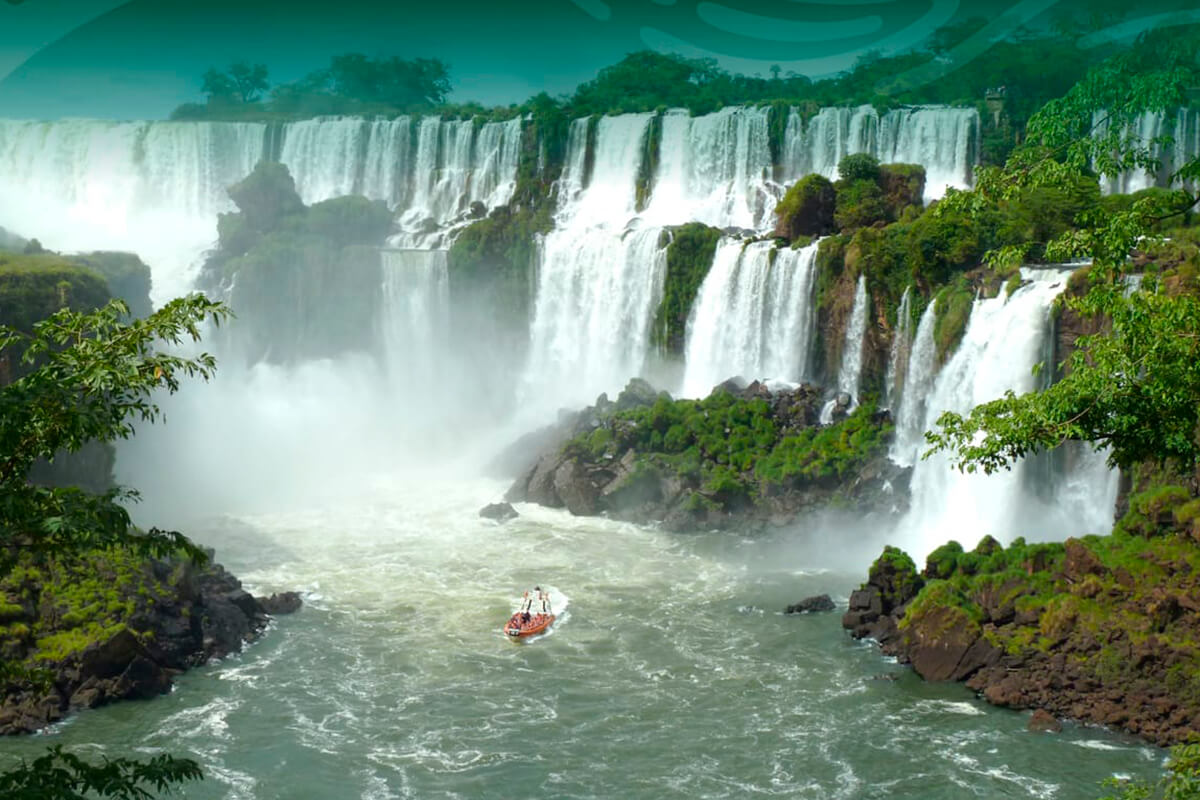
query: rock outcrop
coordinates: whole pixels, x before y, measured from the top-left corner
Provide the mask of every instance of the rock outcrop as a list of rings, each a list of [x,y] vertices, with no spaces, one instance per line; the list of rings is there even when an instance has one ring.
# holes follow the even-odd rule
[[[824,594],[806,598],[798,603],[786,607],[785,614],[802,614],[832,612],[837,608],[830,595]]]
[[[302,605],[299,595],[291,591],[259,600],[244,590],[239,580],[217,564],[198,569],[189,563],[154,562],[128,572],[120,563],[106,561],[104,566],[88,565],[85,569],[99,578],[86,600],[96,600],[81,608],[64,586],[78,586],[73,573],[52,574],[55,568],[19,569],[19,580],[6,582],[0,595],[0,613],[4,625],[0,642],[0,661],[19,667],[0,680],[0,735],[34,732],[80,709],[93,708],[119,700],[149,698],[169,691],[174,676],[187,669],[236,652],[263,632],[272,615],[295,612]]]
[[[1118,727],[1161,745],[1181,743],[1200,732],[1200,621],[1200,546],[1178,533],[1145,538],[1121,532],[1120,526],[1112,536],[1030,546],[1019,540],[1006,549],[989,538],[969,553],[953,542],[932,553],[922,575],[906,555],[890,547],[871,568],[867,582],[853,594],[842,624],[857,638],[874,638],[885,652],[910,665],[925,679],[963,681],[994,705],[1039,710],[1030,726],[1054,731],[1058,717]]]
[[[785,524],[804,511],[837,502],[852,502],[862,510],[890,513],[906,506],[908,472],[887,460],[885,438],[890,426],[888,417],[867,407],[834,426],[819,427],[821,391],[808,385],[774,392],[762,384],[728,380],[703,401],[675,400],[634,379],[613,403],[603,394],[594,405],[564,419],[557,427],[526,440],[548,445],[530,457],[506,496],[509,501],[529,501],[583,515],[602,515],[638,522],[660,522],[671,531]],[[504,463],[520,461],[510,451]]]
[[[506,522],[519,516],[519,514],[510,503],[506,502],[487,504],[479,512],[480,517],[494,520],[501,523]]]

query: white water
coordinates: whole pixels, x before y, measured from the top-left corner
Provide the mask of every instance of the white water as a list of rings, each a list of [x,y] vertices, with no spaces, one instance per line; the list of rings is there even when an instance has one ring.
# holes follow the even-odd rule
[[[540,252],[535,310],[531,330],[531,347],[522,387],[524,407],[542,413],[564,403],[590,401],[600,392],[619,389],[629,378],[640,374],[645,360],[652,313],[660,301],[665,270],[665,249],[659,246],[663,231],[656,227],[633,228],[628,224],[635,215],[635,184],[651,113],[601,118],[598,123],[594,164],[588,185],[583,188],[583,149],[587,147],[586,125],[572,125],[562,204],[556,218],[556,228],[545,237]]]
[[[693,117],[683,110],[668,111],[662,118],[659,165],[654,178],[652,198],[644,216],[652,224],[675,224],[687,221],[698,221],[720,227],[733,226],[750,229],[760,229],[769,223],[781,190],[769,181],[772,171],[768,134],[768,108],[731,107],[705,116]]]
[[[860,275],[850,316],[847,324],[837,382],[837,393],[849,395],[850,401],[849,411],[858,408],[858,395],[861,377],[863,348],[866,330],[869,295],[867,291],[865,275]],[[827,401],[820,415],[820,423],[829,425],[833,420],[833,414],[838,400],[834,397]]]
[[[0,120],[0,225],[27,238],[38,238],[47,248],[69,251],[106,249],[135,251],[154,269],[153,299],[157,304],[191,289],[201,253],[216,239],[216,213],[233,208],[223,189],[249,172],[262,155],[265,126],[250,124],[88,121],[33,122]]]
[[[438,385],[444,363],[440,346],[447,332],[449,309],[447,253],[440,250],[385,250],[382,254],[382,294],[381,325],[386,368],[396,397],[411,400],[423,397],[435,405],[429,410],[436,409],[438,401],[436,394],[430,395],[428,387]]]
[[[61,121],[39,122],[0,120],[0,225],[27,238],[38,238],[48,248],[65,251],[116,249],[136,252],[153,268],[153,301],[157,304],[191,290],[204,252],[215,243],[217,213],[234,210],[225,189],[245,177],[265,154],[267,125],[249,123]],[[283,125],[279,158],[290,168],[301,196],[308,204],[353,193],[384,201],[402,213],[405,230],[397,242],[407,246],[433,246],[444,240],[446,228],[458,223],[473,201],[490,208],[509,201],[514,190],[520,149],[521,119],[481,125],[430,118],[423,120],[414,144],[411,119],[403,117],[390,121],[349,118],[322,118]]]
[[[681,395],[688,397],[703,397],[717,384],[731,376],[796,382],[809,377],[814,325],[813,295],[817,242],[799,250],[777,249],[771,241],[746,244],[739,239],[725,238],[718,245],[713,266],[698,293],[687,328],[686,369]]]
[[[893,461],[904,466],[912,466],[918,458],[923,444],[926,427],[926,407],[932,385],[937,375],[936,364],[936,348],[933,335],[936,321],[936,303],[930,301],[923,313],[910,351],[901,400],[893,415],[895,426],[894,437],[889,456]]]
[[[912,287],[907,287],[903,293],[897,313],[897,318],[890,350],[888,368],[885,380],[885,403],[888,408],[895,408],[903,388],[911,350],[911,303]]]
[[[906,163],[922,165],[926,170],[925,201],[941,198],[949,187],[965,189],[972,185],[974,168],[980,151],[981,124],[976,109],[935,106],[897,109],[880,116],[872,106],[865,105],[855,108],[824,108],[806,122],[798,110],[793,109],[788,120],[783,151],[783,174],[789,183],[813,172],[835,180],[839,161],[846,155],[861,153],[873,154],[882,163]]]
[[[1087,456],[1084,466],[1066,480],[1051,505],[1039,501],[1022,488],[1023,463],[1017,463],[1012,470],[989,475],[964,473],[954,469],[944,453],[916,462],[912,482],[912,507],[898,526],[898,544],[919,561],[944,542],[955,538],[968,549],[987,534],[1006,544],[1019,535],[1061,540],[1071,535],[1106,532],[1111,528],[1116,484],[1103,467],[1097,467],[1098,455]],[[975,406],[999,398],[1009,389],[1019,395],[1036,389],[1033,367],[1043,358],[1050,329],[1050,304],[1063,289],[1069,273],[1052,270],[1027,270],[1022,273],[1029,282],[1010,296],[976,300],[960,347],[937,376],[926,405],[923,428],[934,429],[936,420],[945,410],[965,414]],[[926,358],[914,352],[914,365]]]
[[[1138,117],[1136,123],[1125,126],[1121,136],[1130,142],[1144,146],[1149,145],[1153,156],[1162,163],[1158,171],[1136,170],[1102,179],[1101,186],[1106,194],[1127,194],[1151,187],[1171,185],[1171,176],[1187,162],[1200,157],[1200,110],[1180,109],[1173,113],[1164,111],[1145,112]],[[1103,112],[1098,112],[1093,119],[1098,134],[1102,135],[1109,129]],[[1171,136],[1172,144],[1153,143],[1157,138]]]
[[[870,299],[866,287],[865,275],[860,275],[857,285],[852,310],[846,330],[841,364],[838,376],[838,390],[849,395],[856,406],[861,376],[864,339],[866,331],[868,310]]]

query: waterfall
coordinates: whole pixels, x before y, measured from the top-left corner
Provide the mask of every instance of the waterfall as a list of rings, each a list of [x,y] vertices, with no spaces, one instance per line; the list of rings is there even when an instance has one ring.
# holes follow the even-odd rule
[[[522,388],[524,404],[539,403],[552,408],[563,402],[580,402],[594,398],[599,392],[615,390],[643,370],[652,316],[661,296],[666,267],[661,228],[628,226],[636,213],[635,187],[652,113],[604,117],[598,121],[590,180],[583,186],[588,127],[578,121],[572,127],[561,201],[554,230],[546,236],[540,249],[530,353]]]
[[[1200,157],[1200,110],[1179,109],[1174,112],[1150,111],[1140,114],[1134,122],[1123,127],[1122,138],[1140,145],[1149,145],[1152,155],[1162,163],[1159,171],[1135,170],[1103,178],[1101,184],[1104,194],[1129,194],[1154,186],[1165,187],[1171,184],[1171,176],[1187,162]],[[1098,135],[1105,135],[1109,127],[1105,112],[1097,112],[1093,117],[1093,123]],[[1169,146],[1155,140],[1170,136],[1173,141]]]
[[[663,116],[659,151],[660,161],[654,177],[652,200],[644,217],[653,224],[671,224],[689,221],[699,221],[716,226],[760,229],[767,225],[780,195],[778,188],[768,184],[772,171],[769,143],[767,108],[730,107],[708,115],[693,118],[684,110],[672,110]]]
[[[202,255],[216,240],[216,214],[233,210],[225,189],[245,177],[267,150],[267,125],[251,123],[62,121],[46,122],[0,120],[0,225],[59,250],[115,249],[137,252],[153,268],[153,300],[159,304],[192,288]],[[405,220],[397,242],[426,248],[443,242],[449,226],[466,224],[464,214],[476,200],[489,209],[509,201],[515,188],[522,130],[522,119],[483,124],[424,117],[417,126],[409,116],[390,120],[341,117],[306,120],[278,126],[278,156],[290,169],[300,195],[308,204],[353,193],[388,202]]]
[[[1052,532],[1054,538],[1107,531],[1111,526],[1116,485],[1093,454],[1049,505],[1022,490],[1022,461],[1011,470],[989,475],[959,473],[943,453],[916,462],[912,482],[912,507],[898,526],[899,544],[918,560],[948,540],[957,539],[969,550],[983,535],[991,535],[1003,542],[1040,530]],[[1001,397],[1008,389],[1020,394],[1036,389],[1032,368],[1043,356],[1046,338],[1050,335],[1050,305],[1064,287],[1068,273],[1055,270],[1023,270],[1027,283],[1010,296],[976,300],[960,347],[935,379],[928,397],[922,426],[934,429],[937,418],[947,410],[965,414],[975,406]],[[920,361],[914,346],[914,365]]]
[[[863,347],[866,331],[869,296],[866,287],[865,275],[859,275],[852,309],[845,333],[841,364],[839,368],[837,394],[846,394],[850,399],[849,412],[858,407],[858,395],[861,376]],[[832,422],[837,403],[836,395],[826,403],[820,414],[820,422],[826,425]]]
[[[931,300],[922,315],[910,351],[903,389],[898,407],[893,404],[895,430],[890,456],[893,461],[904,466],[912,466],[919,457],[924,441],[926,404],[936,376],[936,348],[933,334],[936,322],[936,303]]]
[[[866,331],[869,296],[866,287],[866,275],[860,275],[857,285],[852,310],[846,330],[841,364],[838,376],[838,390],[847,394],[851,397],[853,404],[857,406],[857,399],[861,374],[864,339]]]
[[[382,296],[380,328],[387,374],[396,395],[408,399],[437,396],[428,389],[436,383],[441,373],[440,345],[444,341],[449,309],[448,277],[446,250],[404,250],[390,249],[382,251]]]
[[[903,383],[907,370],[911,345],[911,311],[910,311],[912,287],[906,287],[901,299],[889,355],[889,359],[885,382],[885,402],[889,408],[894,408],[898,405],[896,401],[903,389]]]
[[[798,110],[792,109],[785,130],[782,171],[789,184],[813,172],[836,180],[838,163],[846,155],[864,153],[874,155],[883,163],[910,163],[922,165],[926,171],[925,202],[941,198],[949,187],[965,189],[972,185],[974,168],[980,149],[981,124],[977,109],[936,106],[895,109],[880,116],[871,105],[853,108],[823,108],[806,123]]]
[[[157,303],[187,291],[194,281],[200,256],[216,237],[216,213],[232,209],[224,188],[245,176],[262,156],[264,125],[220,123],[120,122],[77,120],[42,122],[0,120],[0,224],[27,238],[38,238],[48,247],[59,250],[127,250],[138,252],[154,269],[153,299]]]
[[[681,394],[688,397],[704,397],[718,383],[733,376],[794,382],[808,377],[814,318],[813,295],[817,242],[799,250],[776,249],[772,242],[743,243],[740,239],[726,238],[719,243],[712,267],[698,293],[687,327],[686,370]]]

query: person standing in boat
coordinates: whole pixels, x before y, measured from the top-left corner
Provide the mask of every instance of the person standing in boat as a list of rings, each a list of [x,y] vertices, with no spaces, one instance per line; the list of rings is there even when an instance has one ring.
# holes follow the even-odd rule
[[[522,624],[528,623],[531,618],[531,614],[534,598],[529,591],[525,591],[523,597],[523,601],[520,613],[520,620]],[[537,589],[535,586],[535,592]]]
[[[534,587],[538,593],[538,598],[540,602],[540,613],[548,616],[551,612],[550,598],[548,592],[541,590],[540,587]]]

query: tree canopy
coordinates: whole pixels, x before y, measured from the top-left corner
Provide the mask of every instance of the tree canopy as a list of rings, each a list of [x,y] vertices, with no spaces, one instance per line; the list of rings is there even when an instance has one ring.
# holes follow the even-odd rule
[[[1165,279],[1151,268],[1137,289],[1130,257],[1137,251],[1150,251],[1166,223],[1182,220],[1200,200],[1192,190],[1147,193],[1118,208],[1110,204],[1082,211],[1073,227],[1044,245],[1048,260],[1092,260],[1086,290],[1064,299],[1067,310],[1100,321],[1102,332],[1081,338],[1065,366],[1065,377],[1046,390],[1017,397],[1012,392],[963,416],[949,412],[938,419],[939,430],[926,434],[934,450],[951,450],[961,470],[992,472],[1029,453],[1048,450],[1070,439],[1110,448],[1110,463],[1125,467],[1144,461],[1172,462],[1189,471],[1200,464],[1200,289],[1193,280]],[[1049,103],[1030,120],[1028,144],[1012,154],[1005,166],[980,169],[975,191],[951,194],[942,204],[943,213],[980,214],[1033,188],[1061,188],[1134,169],[1160,170],[1152,145],[1135,137],[1133,123],[1143,112],[1173,110],[1187,105],[1187,90],[1200,80],[1200,66],[1189,49],[1164,46],[1148,64],[1143,46],[1097,66],[1064,97]],[[1028,253],[1028,245],[1007,246],[989,254],[993,263],[1019,263]],[[1172,179],[1189,186],[1200,177],[1200,158],[1178,166]]]

